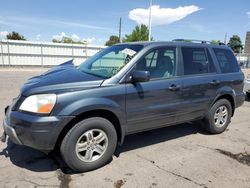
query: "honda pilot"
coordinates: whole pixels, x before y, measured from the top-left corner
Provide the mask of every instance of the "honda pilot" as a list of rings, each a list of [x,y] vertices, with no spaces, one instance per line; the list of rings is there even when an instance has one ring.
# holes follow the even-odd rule
[[[195,121],[202,125],[206,131],[212,134],[222,133],[228,126],[234,114],[236,108],[243,104],[245,97],[243,92],[244,76],[239,67],[231,49],[225,45],[221,44],[216,45],[201,41],[185,42],[184,39],[171,42],[143,42],[118,44],[102,50],[78,66],[74,65],[72,60],[51,69],[43,74],[29,79],[20,89],[20,93],[5,110],[5,116],[3,124],[4,131],[3,140],[6,140],[6,135],[16,144],[25,145],[43,151],[51,151],[59,147],[61,156],[69,167],[78,172],[89,171],[105,165],[112,157],[117,145],[123,143],[125,136],[130,134],[182,123]]]

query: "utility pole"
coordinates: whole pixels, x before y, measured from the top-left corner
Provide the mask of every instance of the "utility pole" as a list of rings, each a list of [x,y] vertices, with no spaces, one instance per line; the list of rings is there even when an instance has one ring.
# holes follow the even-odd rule
[[[227,31],[225,34],[224,40],[224,44],[226,44],[227,40]]]
[[[119,42],[121,42],[121,28],[122,18],[120,16],[119,27]]]
[[[149,14],[149,30],[148,41],[151,41],[151,10],[152,4],[152,0],[150,0]]]

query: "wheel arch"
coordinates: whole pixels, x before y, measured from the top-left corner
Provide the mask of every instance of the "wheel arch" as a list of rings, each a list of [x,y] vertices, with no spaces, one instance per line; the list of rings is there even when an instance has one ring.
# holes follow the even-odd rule
[[[230,102],[232,109],[232,117],[234,115],[235,109],[235,101],[233,96],[231,95],[233,94],[227,93],[223,93],[225,94],[218,95],[213,102],[212,105],[216,102],[221,99],[226,99]]]
[[[88,118],[95,117],[101,117],[106,119],[110,121],[113,125],[117,133],[118,144],[120,145],[123,143],[125,135],[125,129],[117,115],[113,112],[109,110],[105,109],[94,109],[96,110],[91,110],[83,112],[77,115],[63,128],[58,137],[57,140],[55,147],[56,148],[60,148],[60,145],[63,139],[67,133],[74,125],[83,120]]]

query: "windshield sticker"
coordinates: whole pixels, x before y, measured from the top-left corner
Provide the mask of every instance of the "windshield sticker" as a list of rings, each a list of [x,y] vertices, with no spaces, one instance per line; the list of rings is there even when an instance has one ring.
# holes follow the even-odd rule
[[[136,53],[137,52],[133,50],[128,48],[125,48],[125,49],[121,51],[123,53],[130,56],[134,56]]]

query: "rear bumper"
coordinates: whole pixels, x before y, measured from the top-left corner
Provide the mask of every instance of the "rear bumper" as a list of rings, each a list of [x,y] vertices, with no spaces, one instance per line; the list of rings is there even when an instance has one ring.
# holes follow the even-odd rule
[[[42,116],[32,115],[20,112],[14,111],[7,112],[7,113],[3,123],[3,127],[4,131],[14,143],[31,147],[40,150],[53,150],[60,134],[62,130],[74,117],[72,116]]]
[[[245,80],[244,87],[244,91],[246,92],[250,92],[250,80]]]
[[[245,100],[245,96],[244,92],[242,92],[238,94],[235,96],[235,108],[237,108],[241,106],[241,104],[242,106]]]

